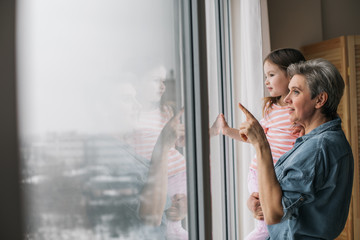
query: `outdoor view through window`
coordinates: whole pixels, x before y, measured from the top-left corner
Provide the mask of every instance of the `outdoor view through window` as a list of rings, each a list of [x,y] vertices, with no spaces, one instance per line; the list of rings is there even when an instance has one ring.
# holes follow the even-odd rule
[[[18,94],[20,127],[21,175],[25,215],[25,240],[95,239],[188,239],[187,222],[186,171],[182,91],[184,70],[182,66],[181,20],[182,14],[179,1],[165,0],[138,0],[132,1],[116,0],[19,0],[17,4],[17,24]]]

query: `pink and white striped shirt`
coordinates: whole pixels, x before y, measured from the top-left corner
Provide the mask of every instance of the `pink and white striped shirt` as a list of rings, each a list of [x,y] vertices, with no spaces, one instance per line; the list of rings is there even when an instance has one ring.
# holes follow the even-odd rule
[[[293,146],[296,139],[300,136],[297,134],[292,134],[292,128],[294,125],[289,119],[289,106],[281,106],[273,104],[263,119],[261,119],[260,123],[264,129],[266,135],[271,149],[273,160],[274,165],[283,154],[290,150]],[[257,170],[257,162],[256,157],[251,160],[250,168]]]
[[[171,113],[169,109],[163,112],[159,109],[140,113],[138,125],[129,143],[134,147],[135,152],[141,156],[147,159],[151,159],[152,153],[157,140],[161,132],[165,125],[171,118]],[[181,172],[185,171],[186,167],[185,160],[184,156],[174,147],[169,150],[168,155],[168,177],[173,176]]]

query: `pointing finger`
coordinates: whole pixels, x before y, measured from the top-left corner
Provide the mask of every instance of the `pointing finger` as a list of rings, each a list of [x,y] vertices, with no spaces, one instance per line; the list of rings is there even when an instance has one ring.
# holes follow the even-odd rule
[[[184,107],[182,107],[176,115],[177,119],[178,117],[179,119],[184,112]]]
[[[255,119],[255,117],[243,106],[240,102],[239,105],[238,105],[241,110],[242,110],[246,117],[246,120]]]
[[[173,119],[180,120],[180,118],[184,112],[184,107],[183,107],[174,115]]]

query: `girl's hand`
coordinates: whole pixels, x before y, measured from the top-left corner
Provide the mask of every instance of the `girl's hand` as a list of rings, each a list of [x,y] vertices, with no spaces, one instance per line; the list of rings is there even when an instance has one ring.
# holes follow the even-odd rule
[[[210,137],[219,135],[220,134],[224,134],[224,130],[230,127],[228,125],[223,114],[221,112],[217,117],[215,121],[211,127],[210,130]]]
[[[298,135],[300,137],[304,135],[305,134],[305,130],[303,126],[299,125],[294,125],[293,127],[292,125],[291,131],[292,129],[292,133],[290,134],[294,135]]]
[[[250,196],[247,202],[248,209],[252,212],[255,219],[260,220],[264,220],[264,216],[262,210],[259,197],[259,193],[257,192],[253,192]]]

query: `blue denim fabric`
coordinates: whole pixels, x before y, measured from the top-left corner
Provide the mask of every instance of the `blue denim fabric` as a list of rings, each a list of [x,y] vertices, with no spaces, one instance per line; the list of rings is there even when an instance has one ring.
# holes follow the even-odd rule
[[[124,199],[124,206],[127,208],[122,208],[122,212],[121,214],[127,218],[127,226],[130,226],[130,233],[135,235],[136,235],[137,239],[148,240],[166,240],[166,235],[167,221],[165,211],[162,216],[162,220],[160,226],[153,226],[144,224],[139,215],[140,203],[140,193],[148,180],[148,176],[150,164],[150,160],[138,155],[134,153],[130,146],[123,144],[119,144],[123,151],[123,155],[121,156],[120,161],[123,166],[124,170],[129,174],[136,176],[136,177],[132,183],[133,185],[133,191],[136,192],[136,196],[127,202]],[[165,210],[171,207],[172,202],[169,196],[167,196],[165,206]],[[125,234],[129,234],[129,233],[124,231]],[[120,221],[120,225],[122,224]]]
[[[282,156],[275,166],[275,171],[279,182],[283,192],[282,201],[284,214],[280,223],[268,226],[271,239],[281,240],[286,239],[333,239],[339,235],[344,227],[347,219],[349,208],[352,190],[354,162],[351,148],[341,128],[341,121],[339,117],[318,127],[302,137],[298,138],[295,143],[294,148]]]

